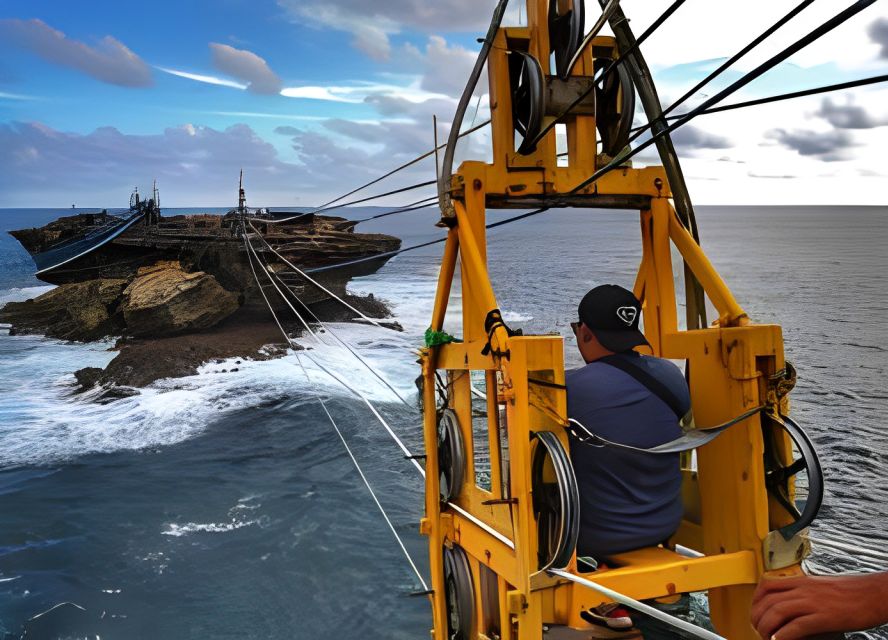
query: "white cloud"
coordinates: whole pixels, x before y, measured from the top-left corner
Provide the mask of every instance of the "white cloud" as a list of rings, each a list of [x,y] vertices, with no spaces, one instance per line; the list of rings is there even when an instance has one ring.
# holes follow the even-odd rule
[[[420,79],[411,76],[408,84],[399,85],[395,84],[363,82],[352,85],[332,85],[328,86],[308,85],[293,87],[287,87],[281,90],[281,95],[286,97],[315,100],[321,100],[356,104],[366,102],[379,95],[396,96],[400,99],[416,104],[422,103],[428,100],[445,97],[441,94],[424,90],[420,85]]]
[[[203,114],[214,115],[246,119],[258,118],[263,119],[272,119],[315,122],[324,121],[329,118],[321,116],[312,116],[292,114],[284,114],[261,112],[229,111],[204,111]]]
[[[280,78],[272,71],[265,60],[251,51],[235,48],[225,44],[215,43],[210,43],[210,47],[214,65],[222,72],[244,83],[251,92],[262,94],[277,94],[281,88]]]
[[[869,26],[868,34],[872,40],[880,49],[879,56],[884,59],[888,59],[888,17],[880,17]]]
[[[353,38],[352,43],[355,48],[363,52],[373,59],[379,61],[384,61],[389,60],[391,53],[391,45],[386,32],[379,26],[369,25],[359,25],[353,29]]]
[[[241,90],[247,90],[247,85],[237,82],[213,76],[198,74],[162,67],[155,67],[159,70],[175,76],[203,83],[233,88]]]
[[[72,197],[85,206],[124,206],[133,184],[147,184],[156,176],[169,206],[225,206],[235,197],[238,171],[243,167],[256,193],[277,203],[293,203],[297,197],[290,186],[305,183],[304,169],[282,161],[273,145],[263,140],[248,126],[240,124],[222,130],[191,124],[169,128],[155,135],[130,135],[111,127],[104,127],[87,134],[66,133],[38,123],[0,124],[0,145],[9,160],[0,174],[0,206],[38,206],[70,202]],[[35,202],[33,194],[39,194],[40,200]]]
[[[111,36],[104,37],[95,48],[82,42],[69,38],[62,32],[51,27],[39,19],[24,20],[16,19],[1,19],[0,24],[0,38],[31,51],[49,62],[74,69],[106,83],[128,87],[142,87],[149,86],[153,83],[149,67],[143,60],[119,41]]]
[[[768,0],[749,0],[741,3],[704,0],[688,0],[643,46],[643,53],[650,64],[659,68],[687,62],[730,57],[789,11],[797,3]],[[888,6],[877,2],[822,38],[791,57],[790,61],[805,67],[833,62],[842,68],[856,68],[868,66],[878,53],[878,47],[867,34],[868,27],[876,18],[888,16]],[[808,33],[846,7],[850,3],[820,2],[808,7],[737,65],[740,69],[749,69]],[[626,14],[631,20],[636,37],[663,12],[664,4],[650,2],[636,2],[626,8]],[[598,14],[587,1],[587,23],[594,21]]]
[[[477,52],[473,52],[460,46],[450,46],[444,38],[434,35],[429,37],[424,56],[424,73],[421,84],[422,89],[455,97],[461,95],[477,58]],[[486,74],[483,73],[475,92],[479,94],[486,92],[487,80]]]
[[[310,86],[305,86],[283,88],[279,93],[285,97],[349,103],[361,103],[364,99],[357,97],[348,97],[356,94],[356,89],[351,87],[334,87]]]
[[[453,32],[463,31],[476,32],[485,29],[491,18],[493,6],[487,3],[479,3],[475,0],[379,0],[328,0],[324,2],[300,0],[277,0],[279,4],[294,21],[347,32],[353,34],[353,45],[376,60],[387,60],[392,48],[388,37],[407,29],[417,29],[427,32],[439,32],[443,29]]]
[[[10,93],[0,91],[0,99],[24,101],[37,100],[36,96],[31,96],[22,94]]]

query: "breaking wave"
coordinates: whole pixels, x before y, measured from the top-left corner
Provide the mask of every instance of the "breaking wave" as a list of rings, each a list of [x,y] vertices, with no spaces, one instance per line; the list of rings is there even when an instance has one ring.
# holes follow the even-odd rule
[[[316,341],[307,336],[300,340],[305,351],[291,351],[281,358],[265,361],[233,358],[200,366],[197,375],[159,381],[133,395],[105,403],[96,402],[99,391],[75,394],[76,382],[72,372],[84,367],[104,367],[115,355],[112,341],[87,344],[70,343],[34,336],[11,336],[0,330],[0,468],[52,464],[95,453],[156,448],[175,444],[199,435],[227,413],[286,399],[308,398],[319,392],[327,396],[355,396],[320,367],[318,363],[376,403],[401,402],[395,394],[327,332],[320,332]],[[350,288],[361,294],[372,293],[387,300],[404,329],[403,333],[352,323],[328,323],[328,327],[347,343],[409,403],[416,399],[415,351],[432,311],[434,273],[384,282],[374,275]],[[0,292],[0,300],[26,299],[52,287],[31,287]]]

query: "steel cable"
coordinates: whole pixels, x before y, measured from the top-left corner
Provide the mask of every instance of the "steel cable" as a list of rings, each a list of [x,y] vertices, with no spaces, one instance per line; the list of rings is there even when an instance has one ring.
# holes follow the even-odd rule
[[[297,215],[279,219],[269,219],[253,218],[253,221],[268,224],[278,224],[283,223],[309,215],[313,215],[363,203],[385,197],[402,193],[424,187],[434,185],[436,181],[432,180],[410,185],[372,196],[328,207],[301,213]]]
[[[421,574],[388,515],[378,499],[367,478],[349,447],[345,438],[329,411],[319,393],[316,397],[345,448],[347,453],[372,497],[380,512],[390,529],[413,571],[425,591],[429,590],[428,586]],[[263,289],[251,257],[248,250],[248,257],[252,273],[261,294],[274,320],[291,349],[294,343],[284,329]],[[300,354],[296,352],[296,358],[310,385],[314,386],[300,358]],[[317,365],[319,365],[312,357],[306,356]],[[244,244],[248,245],[244,232]],[[377,412],[373,409],[375,415],[381,419]],[[393,437],[399,442],[401,441],[392,433]],[[424,476],[424,470],[420,469]]]
[[[358,353],[335,332],[315,316],[320,326],[329,333],[360,362],[379,380],[406,406],[410,409],[414,408],[401,394]],[[311,329],[309,325],[295,309],[275,282],[266,265],[264,271],[274,287],[304,326],[322,345],[323,343]],[[309,309],[290,288],[278,278],[278,282],[283,286],[298,303],[306,309]],[[245,234],[245,238],[248,249],[262,267],[261,261]],[[352,307],[331,293],[338,300],[353,309]]]
[[[717,77],[752,50],[813,3],[816,0],[804,0],[779,20],[774,23],[749,43],[719,66],[685,93],[662,112],[661,118],[666,116],[692,96],[701,88]],[[643,129],[629,138],[627,144],[630,144],[641,135]]]
[[[342,204],[335,205],[341,200],[381,181],[433,155],[438,151],[445,148],[447,144],[442,144],[399,166],[383,175],[313,209],[302,213],[298,215],[280,219],[253,219],[268,224],[281,223],[296,219],[307,214],[315,214],[337,209],[403,192],[408,190],[432,185],[437,182],[416,184],[409,187]],[[462,138],[483,128],[490,124],[492,120],[488,119],[458,134],[455,139]]]
[[[714,107],[702,111],[697,115],[706,115],[723,112],[803,97],[885,82],[888,82],[888,74],[861,79],[792,92]],[[689,114],[678,114],[666,117],[667,120],[676,120],[682,118]],[[633,132],[645,129],[647,125],[633,129]]]
[[[304,353],[302,355],[310,360],[323,371],[357,397],[363,401],[393,440],[417,470],[421,477],[425,478],[425,470],[399,437],[395,433],[391,427],[366,396],[322,365],[309,355]],[[497,539],[510,548],[515,549],[514,542],[486,523],[460,507],[454,503],[447,503],[448,506],[465,518]],[[277,317],[260,283],[251,261],[251,269],[261,293],[277,325],[286,339],[287,344],[292,347],[295,343],[286,332]],[[244,227],[243,233],[247,232]]]
[[[449,191],[457,140],[459,136],[457,132],[461,127],[465,114],[481,73],[486,62],[495,37],[501,24],[508,4],[508,0],[499,0],[495,8],[481,49],[459,100],[445,147],[441,173],[437,180],[439,201],[442,215],[446,217],[453,215],[451,199]]]
[[[834,29],[878,0],[858,0],[858,1],[795,42],[767,60],[715,95],[705,101],[680,119],[660,130],[649,139],[628,153],[621,153],[611,162],[595,172],[590,177],[576,185],[569,193],[575,193],[588,186],[656,142],[659,138],[668,135],[691,120],[702,112],[750,83],[787,58]],[[650,127],[657,123],[650,123]]]
[[[606,79],[613,72],[655,32],[659,29],[662,25],[686,0],[675,0],[641,35],[627,51],[611,62],[589,87],[583,91],[553,120],[546,125],[535,138],[536,143],[559,122],[568,115],[594,91],[595,87],[601,85]]]

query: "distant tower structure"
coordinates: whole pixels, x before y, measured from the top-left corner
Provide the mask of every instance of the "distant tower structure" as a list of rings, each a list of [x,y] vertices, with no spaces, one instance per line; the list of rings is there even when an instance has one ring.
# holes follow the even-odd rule
[[[154,225],[159,223],[161,215],[160,208],[159,191],[157,187],[156,177],[153,182],[153,187],[152,192],[153,198],[150,204],[150,209],[146,218],[147,224]]]
[[[246,213],[246,200],[245,191],[243,185],[243,171],[241,168],[240,172],[239,185],[238,208],[238,215],[241,217],[245,217]]]

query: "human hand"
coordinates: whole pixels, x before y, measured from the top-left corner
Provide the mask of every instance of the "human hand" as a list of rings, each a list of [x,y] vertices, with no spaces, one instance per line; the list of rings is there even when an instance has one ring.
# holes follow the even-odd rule
[[[754,595],[751,611],[751,622],[764,640],[793,640],[811,639],[823,634],[868,629],[888,622],[888,572],[859,575],[837,576],[803,576],[788,578],[765,579],[759,585]]]

